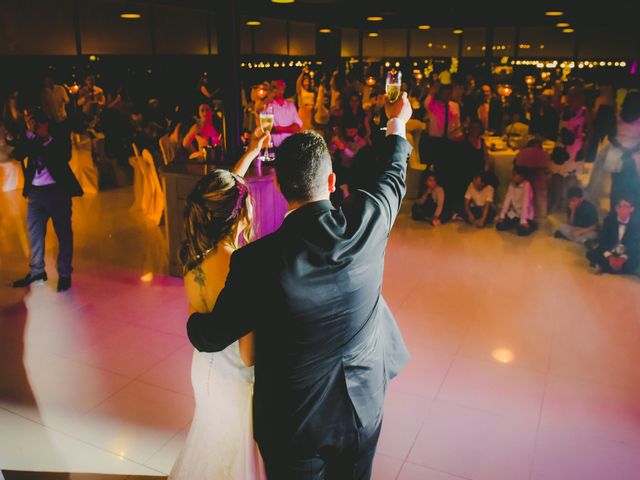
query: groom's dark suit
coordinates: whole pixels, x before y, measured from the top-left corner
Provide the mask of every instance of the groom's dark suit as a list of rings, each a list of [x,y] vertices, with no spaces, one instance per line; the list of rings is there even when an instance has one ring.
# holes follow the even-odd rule
[[[188,324],[189,339],[199,351],[219,351],[250,331],[255,331],[256,340],[254,406],[255,437],[264,456],[268,474],[279,480],[299,478],[325,478],[324,469],[328,478],[368,478],[381,422],[384,396],[388,382],[408,362],[408,353],[391,312],[381,295],[385,248],[405,191],[406,162],[411,148],[405,138],[391,134],[381,143],[377,166],[381,174],[368,191],[356,190],[341,208],[335,210],[328,201],[310,203],[292,212],[278,231],[238,250],[232,256],[228,278],[212,313],[191,315]]]

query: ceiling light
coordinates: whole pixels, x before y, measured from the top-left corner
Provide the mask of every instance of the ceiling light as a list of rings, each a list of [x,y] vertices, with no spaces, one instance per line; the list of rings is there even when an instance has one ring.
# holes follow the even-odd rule
[[[561,28],[565,28],[570,27],[570,24],[566,22],[560,22],[556,24],[556,27]]]
[[[323,33],[330,33],[333,31],[329,28],[322,28],[318,30],[320,31],[318,32]]]
[[[564,33],[573,33],[574,31],[574,29],[572,28],[565,28],[561,31]]]
[[[135,7],[132,1],[126,1],[120,13],[120,18],[125,19],[138,19],[142,18],[142,14],[140,9]]]
[[[368,33],[368,37],[373,37],[371,38],[379,37],[379,33],[375,31],[373,31]]]
[[[367,17],[367,20],[373,22],[378,22],[383,21],[383,17],[381,16],[371,16]]]
[[[565,13],[561,11],[547,11],[546,10],[545,15],[551,17],[556,17],[561,16]]]
[[[461,29],[455,29],[451,32],[454,34],[457,34],[458,35],[463,33],[463,30]]]
[[[249,26],[259,26],[261,25],[261,21],[257,19],[249,19],[246,21],[246,25]]]
[[[429,25],[419,25],[418,28],[420,30],[428,30],[432,27]]]
[[[282,4],[291,4],[295,2],[295,0],[270,0],[273,2],[271,3]]]

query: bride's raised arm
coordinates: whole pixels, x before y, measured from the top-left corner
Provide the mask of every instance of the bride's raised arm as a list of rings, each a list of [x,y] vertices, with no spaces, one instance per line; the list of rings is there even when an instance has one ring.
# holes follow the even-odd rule
[[[270,139],[269,140],[270,134],[267,132],[263,132],[261,128],[257,127],[252,134],[250,143],[246,151],[238,161],[231,171],[236,174],[243,177],[246,173],[254,159],[258,156],[262,148],[269,143]]]

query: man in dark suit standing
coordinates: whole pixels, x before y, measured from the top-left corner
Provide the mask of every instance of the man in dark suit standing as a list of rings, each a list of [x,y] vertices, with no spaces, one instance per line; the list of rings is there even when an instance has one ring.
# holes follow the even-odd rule
[[[385,105],[388,118],[386,139],[381,143],[378,161],[372,163],[381,166],[378,180],[365,189],[357,190],[336,210],[329,201],[330,192],[335,191],[335,179],[327,146],[321,136],[311,131],[296,134],[286,140],[280,148],[276,166],[278,186],[289,203],[289,213],[278,231],[236,251],[232,256],[227,281],[211,313],[190,315],[187,332],[193,345],[201,351],[220,351],[250,331],[254,331],[256,339],[254,405],[254,434],[265,461],[268,477],[274,479],[369,479],[381,426],[384,397],[388,383],[408,361],[408,353],[393,316],[381,295],[385,248],[405,191],[406,166],[411,147],[405,137],[405,125],[412,115],[407,97],[404,93],[402,99]]]
[[[640,226],[637,219],[633,214],[635,210],[633,195],[622,195],[615,206],[615,211],[605,218],[596,247],[587,253],[587,257],[598,273],[602,272],[624,274],[632,274],[636,272],[640,263]]]
[[[47,281],[45,269],[45,237],[48,220],[52,219],[54,227],[59,243],[58,262],[57,266],[59,276],[57,290],[61,292],[71,288],[73,237],[71,222],[72,210],[72,196],[82,196],[83,191],[68,164],[71,158],[70,143],[67,138],[56,138],[50,134],[48,117],[42,110],[36,109],[27,116],[27,131],[18,144],[12,155],[23,164],[24,180],[23,196],[28,197],[27,220],[31,254],[30,265],[30,272],[23,278],[13,283],[14,288],[24,287],[36,282]],[[25,167],[24,162],[26,157],[27,162]]]

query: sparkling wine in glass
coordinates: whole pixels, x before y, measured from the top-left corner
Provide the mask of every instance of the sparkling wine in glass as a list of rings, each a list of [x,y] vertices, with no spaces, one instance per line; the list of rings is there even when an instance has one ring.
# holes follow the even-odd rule
[[[260,125],[261,129],[265,132],[271,132],[274,123],[274,119],[273,106],[270,104],[266,104],[268,105],[263,106],[259,113],[259,117]],[[272,159],[269,154],[269,148],[272,147],[271,141],[265,148],[265,153],[258,158],[263,161],[268,161]]]
[[[389,98],[392,103],[398,100],[401,94],[402,76],[401,72],[398,70],[391,70],[387,73],[386,82],[386,92]]]

